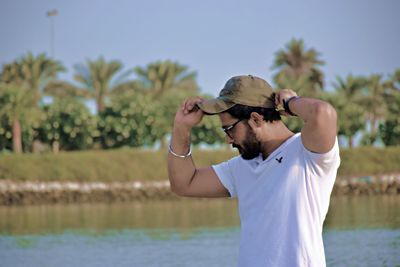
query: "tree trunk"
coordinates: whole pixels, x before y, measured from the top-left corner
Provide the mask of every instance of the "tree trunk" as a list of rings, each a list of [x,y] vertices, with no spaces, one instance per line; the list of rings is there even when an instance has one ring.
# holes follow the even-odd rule
[[[158,149],[162,150],[166,150],[167,148],[167,144],[165,138],[166,137],[162,137],[160,140],[160,148]]]
[[[55,141],[52,142],[52,150],[54,154],[58,154],[59,152],[59,142],[55,140]]]
[[[348,136],[348,148],[353,148],[353,137],[352,136]]]
[[[18,119],[14,119],[12,125],[12,138],[13,150],[14,152],[19,154],[22,153],[22,134],[21,127],[20,123]]]
[[[37,140],[33,140],[32,143],[31,147],[32,151],[32,153],[37,154],[40,152],[39,146],[41,145],[38,143],[41,143]]]
[[[377,131],[376,126],[376,122],[377,120],[375,116],[373,116],[371,120],[371,128],[370,143],[371,147],[373,145],[376,139],[376,133]]]
[[[96,101],[97,109],[97,114],[99,114],[99,113],[104,111],[105,107],[104,102],[102,98],[98,97]]]
[[[31,148],[32,153],[37,154],[41,153],[47,150],[48,150],[47,145],[48,144],[45,144],[39,140],[37,139],[35,139],[32,141]]]

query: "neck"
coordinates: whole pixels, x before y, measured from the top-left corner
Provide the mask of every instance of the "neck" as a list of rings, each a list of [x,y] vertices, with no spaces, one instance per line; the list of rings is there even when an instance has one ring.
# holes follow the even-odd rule
[[[295,134],[289,130],[282,122],[277,122],[274,126],[275,129],[269,133],[267,137],[265,137],[265,139],[261,141],[262,152],[263,158],[264,160],[280,146],[287,140]]]

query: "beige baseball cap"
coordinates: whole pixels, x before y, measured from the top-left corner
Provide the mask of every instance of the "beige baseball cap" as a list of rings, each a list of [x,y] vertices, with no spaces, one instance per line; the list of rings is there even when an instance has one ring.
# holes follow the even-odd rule
[[[270,84],[269,84],[264,80],[258,77],[251,75],[245,75],[243,76],[236,76],[229,79],[217,98],[203,101],[203,102],[197,104],[199,108],[203,110],[206,113],[213,114],[217,114],[225,111],[237,104],[239,104],[254,107],[275,108],[275,104],[270,98],[274,91]]]

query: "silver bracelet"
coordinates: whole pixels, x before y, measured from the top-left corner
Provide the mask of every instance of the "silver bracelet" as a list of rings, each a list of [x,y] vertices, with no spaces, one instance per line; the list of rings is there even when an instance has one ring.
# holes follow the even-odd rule
[[[171,144],[169,144],[169,148],[168,146],[169,151],[173,156],[181,158],[185,158],[191,156],[192,150],[191,152],[191,148],[189,148],[189,152],[185,155],[180,155],[176,153],[172,150]]]

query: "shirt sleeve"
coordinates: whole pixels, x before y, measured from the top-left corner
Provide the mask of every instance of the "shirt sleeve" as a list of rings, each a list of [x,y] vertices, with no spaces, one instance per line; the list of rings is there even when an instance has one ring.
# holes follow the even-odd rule
[[[231,198],[237,197],[237,193],[233,174],[234,163],[236,158],[232,158],[231,160],[220,163],[221,164],[212,165],[212,167],[216,173],[221,182],[224,186],[229,192]]]
[[[335,170],[336,171],[340,164],[340,158],[339,151],[338,140],[336,137],[335,143],[331,150],[325,153],[315,153],[310,151],[303,146],[305,157],[316,174],[321,175],[325,174],[331,171],[331,170]]]

